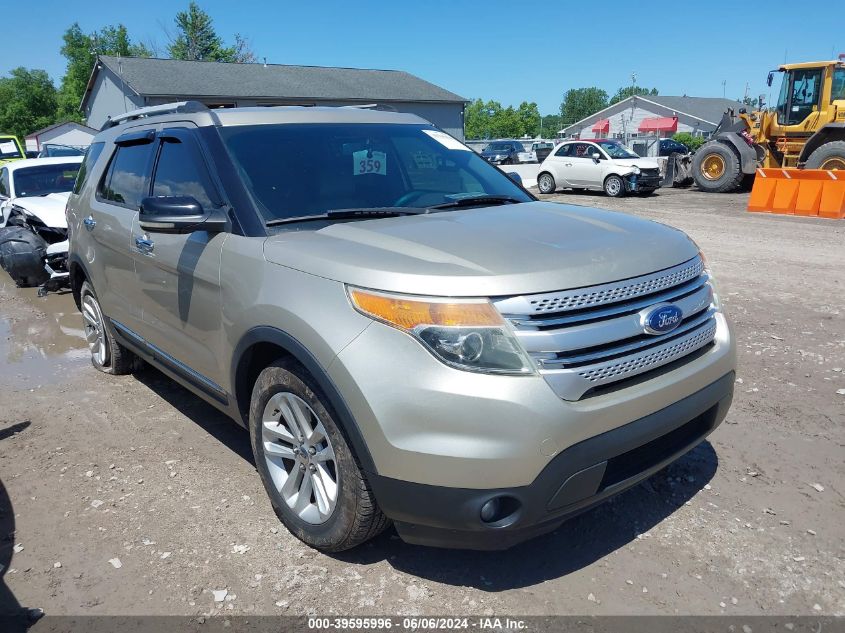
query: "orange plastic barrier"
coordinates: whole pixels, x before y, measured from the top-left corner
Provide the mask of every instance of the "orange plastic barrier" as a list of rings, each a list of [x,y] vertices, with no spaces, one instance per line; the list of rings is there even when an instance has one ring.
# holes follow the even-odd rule
[[[845,219],[845,171],[821,170],[803,170],[791,168],[759,168],[756,174],[748,205],[748,211],[755,212],[821,217],[833,219]]]

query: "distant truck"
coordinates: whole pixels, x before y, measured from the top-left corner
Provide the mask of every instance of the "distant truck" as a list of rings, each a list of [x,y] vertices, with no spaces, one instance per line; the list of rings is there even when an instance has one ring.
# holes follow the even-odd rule
[[[0,165],[17,160],[24,159],[26,156],[23,147],[16,136],[0,134]]]

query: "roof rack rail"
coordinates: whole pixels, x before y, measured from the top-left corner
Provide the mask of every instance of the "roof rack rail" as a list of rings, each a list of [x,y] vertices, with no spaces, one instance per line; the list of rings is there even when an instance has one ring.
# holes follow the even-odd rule
[[[130,111],[108,118],[101,128],[101,131],[108,129],[126,121],[146,117],[162,114],[175,113],[191,113],[206,112],[210,109],[205,105],[197,101],[184,101],[145,107]]]

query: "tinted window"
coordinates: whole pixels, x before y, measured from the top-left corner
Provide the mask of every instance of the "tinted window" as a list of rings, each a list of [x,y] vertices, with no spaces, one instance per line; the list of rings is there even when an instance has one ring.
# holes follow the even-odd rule
[[[152,196],[190,196],[197,200],[203,208],[208,209],[216,205],[211,200],[217,196],[208,195],[212,189],[208,175],[199,155],[187,142],[183,142],[177,139],[166,139],[162,142],[160,154],[154,178],[153,191]]]
[[[575,143],[571,151],[570,156],[576,157],[589,158],[593,152],[598,152],[595,148],[588,144],[584,143]]]
[[[561,157],[569,156],[571,148],[572,148],[572,144],[563,144],[557,151],[554,155]]]
[[[104,147],[104,143],[95,143],[89,146],[79,170],[73,189],[73,193],[78,194],[81,190],[87,176],[101,154]]]
[[[502,172],[461,143],[444,133],[427,126],[388,124],[269,124],[221,127],[219,132],[246,186],[251,192],[266,220],[289,218],[341,209],[398,206],[419,208],[453,202],[458,199],[484,194],[509,197],[527,202],[532,199]]]
[[[9,182],[8,169],[4,168],[0,172],[0,195],[9,197]]]
[[[147,195],[149,184],[149,170],[152,151],[154,144],[150,143],[118,147],[100,193],[104,199],[133,208],[138,210],[141,200]]]
[[[16,197],[35,196],[41,196],[51,193],[57,193],[70,192],[74,184],[79,167],[79,163],[63,163],[16,169],[13,176]]]
[[[836,100],[845,100],[845,68],[838,68],[834,70],[832,82],[832,86],[831,101]]]

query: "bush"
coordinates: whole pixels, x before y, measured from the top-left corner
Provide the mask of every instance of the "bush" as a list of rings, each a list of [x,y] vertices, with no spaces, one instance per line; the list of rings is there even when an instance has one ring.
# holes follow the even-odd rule
[[[687,146],[693,153],[695,151],[709,139],[699,136],[695,136],[687,132],[681,132],[673,135],[672,139]]]

